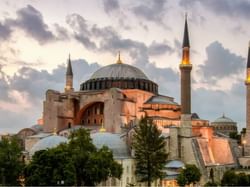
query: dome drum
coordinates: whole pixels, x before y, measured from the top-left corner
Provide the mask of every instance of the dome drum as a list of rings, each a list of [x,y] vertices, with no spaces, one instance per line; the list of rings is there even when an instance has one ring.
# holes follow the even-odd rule
[[[120,77],[112,77],[108,78],[99,78],[87,80],[87,81],[81,84],[80,90],[84,91],[97,90],[101,90],[113,88],[128,89],[138,89],[154,93],[154,94],[158,94],[158,85],[155,83],[147,79],[128,78]]]

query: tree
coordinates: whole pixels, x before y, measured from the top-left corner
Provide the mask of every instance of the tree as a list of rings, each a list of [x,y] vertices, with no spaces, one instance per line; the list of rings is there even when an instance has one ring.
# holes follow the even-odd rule
[[[248,176],[244,173],[239,173],[237,177],[238,178],[237,183],[238,186],[249,186],[250,184]]]
[[[20,141],[16,136],[11,136],[13,137],[3,137],[0,141],[0,176],[1,176],[0,180],[2,185],[19,185],[18,178],[22,173],[24,164],[22,160],[22,152]]]
[[[177,176],[177,181],[180,186],[189,185],[193,183],[195,183],[199,181],[200,181],[201,175],[200,171],[196,166],[191,164],[188,164],[184,166],[186,167],[182,169],[178,177]]]
[[[94,146],[90,137],[89,131],[82,128],[72,133],[70,137],[69,148],[72,154],[72,158],[76,173],[76,182],[77,186],[85,185],[86,186],[93,186],[103,181],[107,180],[108,177],[120,178],[122,174],[122,166],[114,160],[112,152],[106,147],[103,147],[99,150]]]
[[[222,186],[237,186],[238,182],[238,178],[236,173],[232,170],[229,170],[225,172],[222,178],[221,183]]]
[[[225,172],[221,181],[221,186],[248,186],[250,185],[249,176],[249,175],[244,174],[246,173],[242,173],[236,174],[233,170],[229,170]]]
[[[75,171],[73,163],[71,157],[67,148],[67,145],[62,144],[55,148],[52,148],[47,150],[43,150],[36,152],[32,158],[32,160],[27,166],[25,169],[26,185],[37,186],[43,186],[47,185],[52,186],[61,185],[59,186],[65,185],[67,186],[76,184],[75,183]]]
[[[165,173],[163,171],[167,158],[167,155],[165,149],[165,141],[163,136],[161,136],[161,131],[157,127],[152,121],[146,118],[142,118],[139,123],[135,128],[135,132],[133,136],[132,145],[135,152],[136,168],[135,172],[140,182],[146,182],[149,187],[153,181],[163,177]]]
[[[71,185],[84,186],[93,186],[101,182],[106,180],[110,177],[120,178],[122,173],[122,166],[114,160],[112,152],[106,147],[102,147],[101,149],[97,149],[92,142],[90,136],[89,131],[81,128],[71,134],[69,144],[62,144],[55,148],[40,151],[36,152],[32,159],[32,160],[25,170],[26,181],[26,185],[44,185],[49,186],[62,185],[73,186]]]

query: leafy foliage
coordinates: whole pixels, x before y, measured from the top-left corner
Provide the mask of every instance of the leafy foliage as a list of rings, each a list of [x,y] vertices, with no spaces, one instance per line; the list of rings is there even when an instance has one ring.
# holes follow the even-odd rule
[[[250,186],[250,175],[246,175],[245,173],[241,173],[237,174],[232,170],[229,170],[225,172],[221,181],[221,186]]]
[[[25,171],[26,179],[26,185],[36,185],[42,186],[49,185],[53,186],[60,185],[66,185],[66,186],[75,184],[75,172],[73,163],[71,159],[71,155],[69,153],[66,148],[66,145],[61,145],[57,147],[52,149],[44,150],[39,151],[35,153],[30,164],[26,167]]]
[[[21,151],[21,146],[20,141],[17,137],[13,136],[11,137],[3,137],[1,141],[0,142],[0,171],[1,181],[2,185],[19,185],[18,178],[22,173],[22,169],[23,171],[24,164],[21,157],[22,155]]]
[[[180,186],[191,185],[189,184],[195,183],[199,181],[200,181],[201,175],[200,171],[196,166],[191,164],[187,164],[184,169],[182,169],[178,177],[177,176],[177,181]]]
[[[210,181],[208,182],[203,186],[208,187],[214,186],[218,186],[220,185],[215,182]]]
[[[142,118],[139,123],[139,124],[135,129],[135,133],[133,137],[133,141],[132,146],[135,152],[136,165],[136,169],[135,172],[140,182],[147,182],[148,186],[150,186],[153,181],[157,179],[162,178],[164,175],[163,169],[166,162],[167,156],[165,149],[165,141],[163,136],[161,136],[161,131],[158,130],[156,125],[153,124],[152,120],[150,120],[146,118]]]
[[[229,170],[225,172],[221,181],[221,185],[224,186],[236,186],[238,182],[237,180],[237,176],[235,172],[233,170]]]
[[[27,166],[25,171],[26,177],[26,185],[49,185],[53,186],[58,185],[66,185],[89,186],[93,186],[101,182],[106,180],[110,177],[120,178],[122,173],[122,166],[114,160],[112,152],[106,147],[102,147],[101,149],[97,149],[93,144],[88,130],[83,129],[79,129],[71,134],[69,144],[62,144],[55,148],[40,151],[36,152],[32,159],[31,163]],[[60,182],[64,181],[63,184]]]

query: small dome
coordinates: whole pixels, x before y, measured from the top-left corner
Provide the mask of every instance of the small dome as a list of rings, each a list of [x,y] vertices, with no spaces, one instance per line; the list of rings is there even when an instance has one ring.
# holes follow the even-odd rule
[[[165,168],[174,168],[178,169],[179,168],[183,168],[185,166],[183,162],[179,160],[172,160],[168,162],[167,162],[165,166]]]
[[[93,143],[97,148],[101,148],[102,146],[106,146],[110,149],[112,150],[114,158],[124,158],[129,157],[128,147],[127,146],[125,142],[121,139],[119,134],[114,134],[107,132],[99,132],[91,134],[91,137],[93,141]]]
[[[45,150],[51,148],[53,148],[57,146],[62,143],[66,143],[68,141],[67,138],[61,136],[55,135],[51,135],[53,136],[49,136],[44,138],[40,140],[36,143],[33,146],[30,151],[30,155],[33,156],[36,151]]]
[[[223,116],[215,120],[213,123],[236,123],[231,119],[229,118],[224,115]]]
[[[105,78],[131,78],[140,79],[144,79],[148,80],[147,76],[139,69],[133,66],[126,64],[120,63],[116,63],[118,64],[112,64],[101,68],[95,72],[93,74],[90,79]]]
[[[36,131],[36,132],[40,132],[43,131],[43,126],[38,124],[31,126],[30,128]]]

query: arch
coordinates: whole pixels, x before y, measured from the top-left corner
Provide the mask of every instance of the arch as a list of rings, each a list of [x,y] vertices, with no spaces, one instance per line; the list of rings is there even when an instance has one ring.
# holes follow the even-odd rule
[[[98,102],[92,102],[84,106],[78,113],[76,120],[76,124],[84,125],[89,126],[93,125],[94,126],[98,125],[101,126],[103,121],[104,121],[104,102],[96,101]]]

